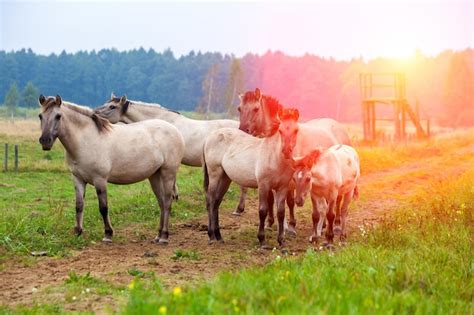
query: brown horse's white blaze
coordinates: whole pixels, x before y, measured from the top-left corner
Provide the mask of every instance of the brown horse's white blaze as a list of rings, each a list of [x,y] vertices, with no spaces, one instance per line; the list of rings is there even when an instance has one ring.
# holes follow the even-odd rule
[[[197,120],[188,118],[174,111],[168,109],[158,104],[154,104],[128,100],[126,96],[117,97],[112,93],[110,100],[95,110],[97,114],[114,124],[118,122],[130,123],[152,119],[159,119],[164,120],[174,125],[181,133],[185,142],[185,151],[182,162],[183,164],[191,166],[202,166],[202,152],[205,139],[212,131],[223,128],[238,128],[239,122],[227,119],[211,120]],[[246,194],[247,190],[241,187],[241,194],[239,203],[234,214],[238,215],[244,211]]]
[[[128,125],[112,125],[106,120],[98,116],[89,108],[62,101],[60,96],[46,98],[41,95],[39,100],[42,110],[40,116],[42,133],[39,140],[44,150],[50,150],[57,138],[61,142],[66,150],[66,159],[72,174],[76,193],[76,222],[75,231],[78,236],[83,232],[83,212],[85,189],[87,183],[95,187],[99,201],[99,209],[104,221],[105,236],[103,241],[110,242],[113,234],[113,230],[108,214],[107,191],[107,183],[129,184],[148,179],[157,198],[161,211],[161,215],[159,233],[156,240],[161,243],[168,243],[168,224],[173,192],[173,188],[184,151],[184,140],[176,128],[167,122],[155,120]]]
[[[295,109],[280,110],[281,123],[271,136],[263,138],[254,137],[237,129],[227,128],[212,132],[204,143],[204,166],[206,197],[206,204],[209,216],[208,234],[211,242],[222,239],[220,232],[218,216],[219,206],[232,180],[243,187],[258,188],[259,200],[259,222],[258,238],[262,247],[266,247],[264,225],[270,204],[273,200],[272,196],[274,191],[277,208],[278,226],[278,242],[283,248],[285,244],[283,229],[284,213],[284,205],[289,183],[293,174],[292,164],[293,164],[292,154],[298,133],[298,126],[297,121],[300,113]]]
[[[356,151],[352,147],[345,145],[335,145],[324,151],[316,150],[304,157],[299,159],[295,159],[295,171],[293,176],[296,188],[296,196],[295,200],[298,206],[303,206],[306,196],[310,193],[313,206],[313,233],[309,241],[316,242],[321,236],[324,222],[327,216],[328,224],[326,232],[326,239],[328,243],[332,243],[334,234],[333,226],[335,217],[334,210],[336,208],[336,214],[340,212],[341,224],[341,240],[346,237],[345,229],[347,218],[349,204],[354,196],[357,192],[357,185],[360,175],[360,165],[359,158]],[[342,200],[342,208],[340,204]]]
[[[259,137],[266,137],[271,134],[280,124],[277,113],[282,107],[274,98],[262,94],[259,88],[254,91],[249,91],[239,96],[241,101],[238,108],[240,115],[240,129]],[[294,151],[294,156],[303,156],[316,149],[321,148],[327,148],[335,144],[350,144],[350,138],[342,125],[332,119],[325,118],[314,119],[304,123],[299,123],[299,134]],[[288,231],[291,234],[296,234],[296,220],[294,214],[294,193],[291,187],[287,197],[287,201],[290,217]],[[273,216],[270,212],[269,223],[271,225],[273,221]]]

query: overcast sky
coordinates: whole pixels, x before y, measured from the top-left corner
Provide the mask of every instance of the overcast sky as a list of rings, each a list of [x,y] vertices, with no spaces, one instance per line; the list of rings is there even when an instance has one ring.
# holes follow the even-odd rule
[[[408,56],[418,48],[427,55],[434,55],[446,49],[460,50],[473,46],[473,1],[430,1],[426,0],[374,1],[317,1],[294,4],[287,2],[204,2],[175,2],[81,1],[52,1],[48,2],[32,1],[21,2],[0,0],[0,50],[10,51],[28,47],[41,54],[57,53],[63,50],[70,52],[114,47],[121,51],[140,47],[151,48],[160,51],[170,47],[177,57],[190,51],[217,51],[241,56],[248,52],[262,54],[269,50],[279,50],[291,55],[299,56],[308,53],[339,59],[348,59],[361,56],[371,58],[378,56],[397,57]]]

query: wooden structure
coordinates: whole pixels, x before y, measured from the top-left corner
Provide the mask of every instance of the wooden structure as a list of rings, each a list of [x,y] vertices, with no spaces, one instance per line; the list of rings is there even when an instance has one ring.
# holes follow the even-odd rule
[[[429,136],[429,121],[427,120],[427,134],[422,128],[418,111],[418,102],[415,112],[410,106],[406,98],[406,85],[404,73],[360,73],[360,92],[362,101],[363,127],[364,140],[369,141],[374,141],[377,139],[376,126],[376,120],[382,120],[376,118],[376,104],[383,104],[392,105],[394,110],[393,121],[394,121],[395,139],[398,141],[407,139],[406,126],[408,117],[412,122],[416,129],[417,138],[421,139]]]

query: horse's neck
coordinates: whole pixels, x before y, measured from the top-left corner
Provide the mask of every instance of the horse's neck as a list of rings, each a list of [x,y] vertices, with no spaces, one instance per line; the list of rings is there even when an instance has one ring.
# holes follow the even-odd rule
[[[124,118],[130,120],[125,123],[141,121],[149,119],[159,119],[164,120],[168,122],[173,123],[182,117],[180,114],[165,109],[158,105],[144,104],[132,102],[129,106]]]
[[[76,156],[77,152],[81,149],[81,143],[85,143],[80,140],[93,130],[95,131],[96,127],[92,119],[82,114],[76,112],[72,109],[65,106],[61,108],[62,117],[58,137],[65,148],[68,154],[72,156]]]
[[[282,143],[280,134],[278,132],[270,136],[262,139],[263,151],[261,156],[264,156],[267,161],[269,166],[274,166],[278,165],[279,167],[283,164],[290,163],[283,157],[282,148]]]

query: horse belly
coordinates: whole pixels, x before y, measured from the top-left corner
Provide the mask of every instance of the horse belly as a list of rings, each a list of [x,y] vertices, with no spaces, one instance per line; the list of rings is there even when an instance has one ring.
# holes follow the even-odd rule
[[[223,161],[222,165],[224,170],[231,180],[241,186],[252,188],[256,188],[258,186],[254,168],[244,167],[240,167],[237,163],[227,162]]]

